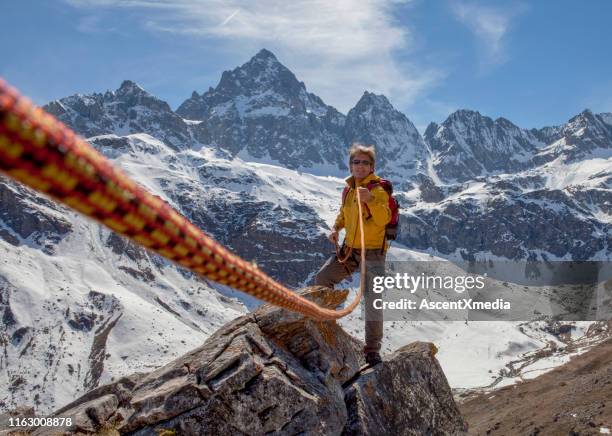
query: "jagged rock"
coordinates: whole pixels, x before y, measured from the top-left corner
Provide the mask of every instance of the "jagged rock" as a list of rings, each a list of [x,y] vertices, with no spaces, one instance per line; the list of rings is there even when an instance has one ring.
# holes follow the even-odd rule
[[[415,342],[401,348],[388,357],[383,364],[361,373],[357,379],[345,387],[345,399],[349,418],[342,435],[363,435],[398,434],[418,436],[423,435],[454,435],[463,434],[467,429],[456,405],[441,367],[434,357],[435,350],[430,343]]]
[[[176,149],[184,149],[193,143],[188,126],[179,115],[173,112],[167,103],[150,94],[133,81],[125,80],[117,90],[87,95],[78,94],[54,101],[44,106],[45,110],[52,114],[80,134],[86,137],[118,133],[148,133],[162,140],[167,144]]]
[[[72,230],[72,224],[64,217],[67,213],[67,209],[58,204],[11,180],[0,174],[0,203],[2,207],[0,211],[0,219],[11,231],[4,230],[0,237],[8,236],[7,240],[13,245],[20,245],[17,236],[25,239],[31,237],[33,241],[42,246],[59,242],[64,236]]]
[[[348,112],[345,127],[345,140],[348,145],[354,142],[375,145],[377,154],[376,161],[376,168],[383,173],[385,177],[399,183],[424,170],[423,166],[427,155],[427,148],[421,136],[411,121],[402,113],[394,108],[385,96],[371,93],[366,91],[355,106]]]
[[[521,129],[506,119],[500,118],[494,121],[476,111],[462,109],[453,113],[440,125],[432,122],[426,129],[424,137],[434,156],[433,165],[439,177],[448,181],[466,181],[487,173],[500,172],[515,172],[529,167],[527,161],[540,144],[537,138],[529,131]]]
[[[421,184],[419,185],[419,189],[421,193],[421,199],[425,202],[431,203],[435,203],[439,202],[443,200],[445,196],[443,191],[440,187],[436,185],[430,177],[425,176],[421,178]]]
[[[444,254],[451,254],[457,249],[465,249],[467,253],[488,252],[507,259],[526,259],[531,252],[543,250],[561,258],[565,256],[579,260],[589,259],[612,245],[612,235],[609,224],[590,217],[584,212],[587,206],[580,203],[563,191],[542,189],[524,193],[514,193],[508,187],[501,196],[483,189],[484,202],[467,195],[440,203],[438,208],[415,208],[412,214],[405,214],[400,217],[401,232],[398,238],[401,243],[414,248],[426,250],[431,247]]]
[[[534,163],[539,165],[560,158],[567,162],[576,161],[586,158],[598,149],[601,151],[612,149],[612,124],[609,120],[609,114],[604,113],[600,114],[595,114],[591,111],[587,109],[579,114],[571,118],[565,125],[554,128],[550,128],[545,132],[553,135],[549,138],[555,140],[546,143],[549,144],[540,150],[534,157]]]
[[[193,126],[194,137],[202,143],[219,147],[235,155],[239,153],[250,155],[258,159],[274,160],[289,168],[310,168],[321,164],[330,163],[341,170],[347,170],[343,140],[343,130],[345,116],[332,107],[324,104],[320,98],[306,90],[304,83],[299,81],[292,72],[279,62],[270,51],[263,49],[249,61],[234,70],[224,72],[217,87],[199,95],[195,93],[178,108],[176,113],[187,119],[203,121]]]
[[[379,434],[373,426],[383,422],[385,429],[393,429],[396,434],[421,434],[422,429],[429,429],[431,434],[461,434],[465,426],[452,397],[447,381],[431,351],[433,344],[416,343],[398,350],[388,361],[360,375],[359,370],[363,362],[362,345],[334,322],[317,322],[272,306],[264,305],[256,311],[230,322],[215,333],[200,347],[165,366],[146,375],[138,374],[98,388],[54,414],[73,418],[74,424],[70,430],[90,434],[102,428],[113,428],[121,434],[140,435],[161,434],[165,429],[183,435],[218,434],[355,434]],[[308,298],[326,307],[334,308],[344,301],[349,291],[332,291],[318,286],[302,291]],[[372,395],[373,382],[380,396]],[[40,428],[33,434],[45,434]]]

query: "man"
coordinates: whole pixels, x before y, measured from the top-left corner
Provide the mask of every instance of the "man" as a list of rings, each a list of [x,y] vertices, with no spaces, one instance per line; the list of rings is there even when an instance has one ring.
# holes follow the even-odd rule
[[[372,301],[376,297],[372,290],[372,277],[385,274],[384,267],[385,256],[388,245],[385,238],[385,227],[391,219],[391,212],[389,208],[389,196],[382,186],[375,184],[381,179],[374,174],[375,162],[375,147],[353,144],[349,151],[349,164],[351,176],[346,179],[349,190],[344,199],[329,238],[331,242],[337,244],[339,231],[344,228],[346,232],[344,243],[340,255],[332,255],[315,276],[315,285],[325,286],[333,289],[334,285],[351,275],[359,269],[361,250],[365,248],[367,283],[365,294],[365,356],[367,364],[374,365],[381,362],[380,351],[383,333],[382,312],[373,308]],[[357,198],[357,189],[362,202],[365,247],[361,247]],[[370,183],[370,189],[366,188]]]

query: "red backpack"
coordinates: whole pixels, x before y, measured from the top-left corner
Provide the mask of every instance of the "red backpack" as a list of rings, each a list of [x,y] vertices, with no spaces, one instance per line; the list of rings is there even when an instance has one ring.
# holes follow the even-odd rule
[[[388,205],[391,212],[391,219],[385,229],[385,239],[390,240],[395,240],[397,236],[399,219],[399,203],[393,195],[393,187],[391,182],[385,179],[381,179],[378,181],[369,182],[366,186],[367,190],[371,190],[379,184],[389,195],[389,203]],[[342,205],[344,205],[345,200],[350,188],[350,187],[346,185],[342,193]]]

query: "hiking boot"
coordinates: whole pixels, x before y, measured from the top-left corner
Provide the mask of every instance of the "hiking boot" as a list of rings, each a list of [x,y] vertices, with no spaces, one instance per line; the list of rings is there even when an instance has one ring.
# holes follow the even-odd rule
[[[382,362],[381,355],[377,352],[370,352],[366,353],[365,359],[367,363],[368,364],[372,366],[376,365]]]

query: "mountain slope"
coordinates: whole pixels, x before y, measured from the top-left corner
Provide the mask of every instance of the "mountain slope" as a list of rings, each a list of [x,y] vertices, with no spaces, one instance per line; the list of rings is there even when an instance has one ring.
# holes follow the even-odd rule
[[[609,406],[609,400],[612,396],[612,365],[609,358],[612,348],[612,340],[608,340],[557,368],[532,380],[474,396],[459,404],[459,408],[468,422],[470,434],[608,434],[612,429],[612,411]]]

